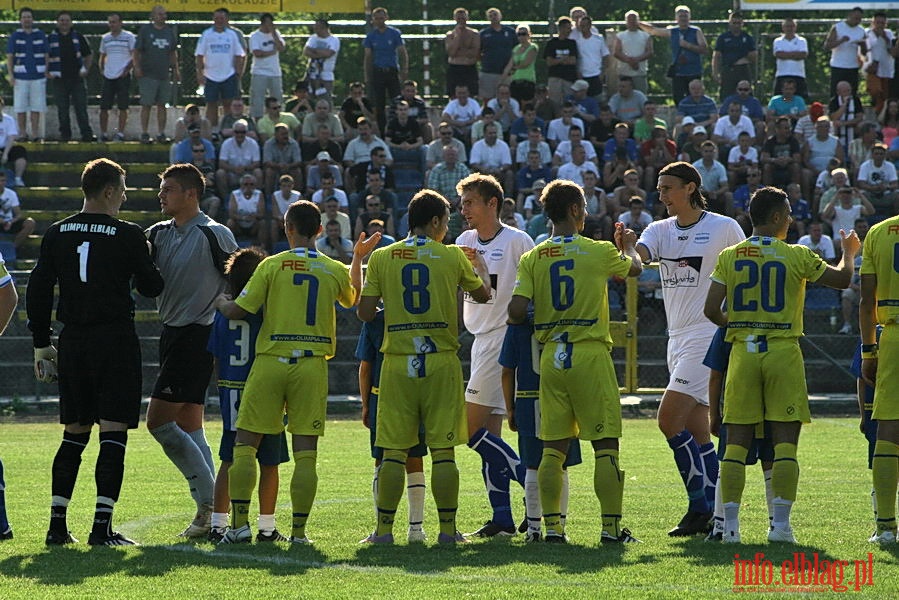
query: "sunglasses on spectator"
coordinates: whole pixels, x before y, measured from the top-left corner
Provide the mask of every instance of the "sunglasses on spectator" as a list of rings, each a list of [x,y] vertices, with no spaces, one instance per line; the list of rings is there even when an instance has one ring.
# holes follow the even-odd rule
[[[739,86],[738,91],[750,91],[750,88],[748,87],[740,87]]]
[[[192,151],[195,153],[203,153],[205,152],[205,148],[199,147],[201,148],[192,148]]]
[[[234,130],[234,134],[245,134],[248,132],[245,130]]]

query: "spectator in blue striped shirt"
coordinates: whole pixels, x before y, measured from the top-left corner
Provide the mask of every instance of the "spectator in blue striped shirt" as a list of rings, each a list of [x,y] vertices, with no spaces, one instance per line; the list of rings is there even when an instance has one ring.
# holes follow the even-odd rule
[[[32,8],[23,7],[19,12],[20,28],[10,35],[7,45],[7,74],[10,85],[14,91],[14,110],[21,139],[27,140],[26,129],[26,113],[30,113],[31,129],[31,137],[37,139],[41,138],[40,119],[46,108],[47,37],[44,32],[33,27],[34,18]]]

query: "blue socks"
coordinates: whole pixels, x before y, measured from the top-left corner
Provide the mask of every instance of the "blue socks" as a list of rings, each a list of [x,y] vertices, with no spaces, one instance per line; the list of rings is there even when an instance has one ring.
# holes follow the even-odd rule
[[[719,471],[719,464],[714,444],[712,441],[699,447],[700,454],[704,467],[704,474],[705,480],[704,482],[706,499],[710,507],[714,507],[715,503],[715,496]]]
[[[711,512],[714,505],[714,494],[711,503],[707,500],[705,469],[698,445],[690,432],[685,430],[667,440],[674,453],[674,458],[684,483],[689,499],[689,510],[694,512],[703,513]]]
[[[467,444],[481,456],[483,466],[482,473],[493,513],[492,521],[502,527],[515,526],[511,511],[510,490],[510,480],[514,480],[523,486],[526,469],[513,449],[501,438],[491,433],[485,428],[481,428],[474,433]]]

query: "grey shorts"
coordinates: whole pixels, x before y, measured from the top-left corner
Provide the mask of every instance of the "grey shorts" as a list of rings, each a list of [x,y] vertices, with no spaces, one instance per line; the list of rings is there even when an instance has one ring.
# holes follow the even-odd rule
[[[173,87],[171,81],[159,80],[149,77],[143,77],[138,80],[138,85],[140,101],[140,106],[147,106],[162,105],[173,102],[172,97],[172,93]]]

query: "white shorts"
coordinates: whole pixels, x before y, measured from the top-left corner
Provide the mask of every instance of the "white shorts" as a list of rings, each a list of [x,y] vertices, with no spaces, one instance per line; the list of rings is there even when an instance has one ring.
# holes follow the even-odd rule
[[[667,349],[667,361],[670,377],[667,389],[690,396],[700,404],[708,406],[708,389],[710,370],[703,362],[715,332],[713,327],[709,332],[702,330],[687,333],[669,338]]]
[[[14,89],[14,113],[39,112],[45,112],[47,108],[46,99],[46,78],[31,80],[16,79]]]
[[[477,335],[471,349],[471,376],[466,386],[465,395],[466,402],[494,408],[491,414],[506,415],[504,398],[502,392],[502,368],[498,361],[505,333],[504,329],[500,328],[494,331]]]

